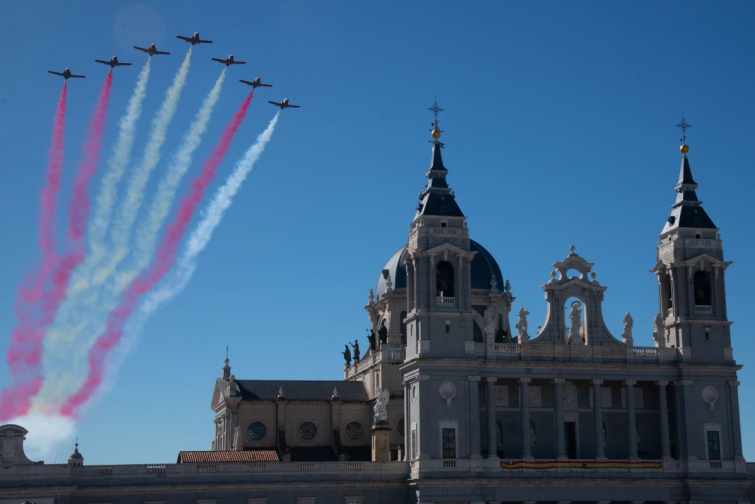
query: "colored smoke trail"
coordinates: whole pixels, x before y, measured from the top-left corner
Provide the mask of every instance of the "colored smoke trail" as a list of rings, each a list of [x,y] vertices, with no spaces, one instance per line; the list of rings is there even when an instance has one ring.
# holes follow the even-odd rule
[[[48,331],[45,340],[47,350],[44,364],[48,380],[33,403],[35,408],[41,403],[49,403],[61,395],[60,388],[66,386],[67,380],[59,375],[59,355],[71,355],[73,343],[79,338],[79,334],[93,319],[93,303],[97,299],[89,289],[95,266],[101,262],[107,251],[106,235],[117,197],[117,187],[130,163],[137,123],[141,115],[151,68],[151,60],[149,57],[141,70],[125,111],[120,119],[118,133],[113,151],[109,157],[102,178],[98,193],[92,207],[86,235],[88,250],[85,260],[74,272],[70,279],[70,284],[65,300],[61,306],[53,324]],[[69,361],[65,365],[66,375],[73,369]],[[87,321],[82,324],[82,318]],[[104,314],[100,319],[104,320]]]
[[[97,197],[95,209],[91,217],[88,230],[88,241],[91,257],[86,263],[97,262],[105,253],[106,246],[104,242],[106,233],[114,205],[116,201],[117,185],[123,176],[131,158],[131,151],[133,146],[137,121],[141,115],[143,102],[146,95],[146,87],[149,79],[151,58],[148,58],[140,73],[132,95],[129,100],[125,114],[121,117],[119,133],[113,153],[108,162],[108,170],[103,175],[100,191]]]
[[[123,339],[116,352],[111,355],[107,363],[108,382],[99,389],[97,396],[101,395],[107,389],[111,388],[112,378],[135,342],[143,326],[154,311],[180,293],[188,284],[196,267],[197,257],[203,251],[243,183],[271,139],[279,117],[278,112],[265,130],[237,163],[233,172],[222,187],[218,189],[213,199],[203,213],[203,218],[191,235],[176,265],[159,285],[146,296],[125,326]]]
[[[224,130],[218,143],[204,164],[201,172],[191,183],[189,192],[182,200],[174,218],[167,228],[163,240],[149,269],[132,283],[123,295],[117,308],[109,313],[105,331],[97,339],[89,352],[88,359],[89,368],[87,376],[77,392],[67,398],[60,411],[63,416],[72,417],[77,416],[80,409],[90,398],[102,381],[103,364],[110,351],[119,341],[123,332],[123,326],[126,320],[133,311],[142,295],[149,291],[168,271],[174,263],[178,246],[197,207],[204,196],[207,187],[213,179],[219,165],[223,160],[248,109],[252,96],[251,92]]]
[[[125,199],[122,203],[111,229],[112,248],[104,259],[105,264],[101,265],[95,272],[92,281],[95,285],[101,285],[110,275],[119,262],[129,253],[128,245],[131,229],[144,197],[145,188],[152,172],[160,160],[160,150],[166,138],[167,129],[176,111],[182,90],[185,85],[190,64],[191,50],[190,48],[170,87],[166,93],[166,98],[152,123],[148,142],[141,161],[135,168],[126,190]]]
[[[31,397],[39,391],[43,382],[43,377],[37,373],[42,351],[41,342],[45,334],[36,327],[34,310],[35,304],[43,294],[45,280],[58,261],[54,226],[58,195],[60,189],[63,165],[67,83],[64,82],[54,118],[51,142],[48,152],[48,167],[45,177],[45,184],[41,192],[42,214],[40,220],[39,241],[42,258],[41,264],[36,267],[34,273],[27,275],[19,286],[15,303],[15,312],[19,322],[13,331],[6,359],[11,375],[11,384],[0,393],[0,421],[6,421],[10,418],[25,414],[29,410]]]
[[[123,291],[148,265],[155,248],[160,229],[168,215],[174,198],[182,179],[192,162],[194,152],[199,146],[206,130],[214,108],[219,98],[226,73],[224,68],[213,88],[205,99],[183,139],[169,166],[166,174],[159,184],[145,221],[139,224],[136,239],[136,246],[134,252],[134,262],[127,271],[117,274],[113,291],[116,295]]]

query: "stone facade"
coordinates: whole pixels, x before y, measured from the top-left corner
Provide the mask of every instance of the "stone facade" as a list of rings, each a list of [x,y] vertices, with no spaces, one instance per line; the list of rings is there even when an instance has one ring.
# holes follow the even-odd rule
[[[620,340],[608,331],[600,309],[608,288],[599,283],[592,264],[571,248],[542,287],[548,308],[545,322],[535,330],[521,308],[510,323],[514,295],[494,258],[470,237],[465,218],[446,179],[437,132],[432,161],[406,244],[387,263],[365,307],[373,330],[358,360],[347,359],[342,382],[236,380],[227,359],[210,404],[216,415],[212,451],[180,455],[176,465],[87,466],[77,450],[67,464],[40,465],[23,456],[23,427],[1,426],[0,504],[28,500],[49,504],[183,503],[310,504],[559,502],[709,502],[748,503],[755,499],[755,465],[746,463],[742,455],[737,373],[726,310],[725,263],[720,235],[700,204],[685,151],[674,207],[661,234],[653,273],[657,274],[659,311],[654,324],[654,347],[634,347],[632,315],[626,315]]]

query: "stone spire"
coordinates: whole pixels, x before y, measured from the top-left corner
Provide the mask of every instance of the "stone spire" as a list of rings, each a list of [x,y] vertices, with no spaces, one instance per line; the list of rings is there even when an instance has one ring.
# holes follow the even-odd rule
[[[686,131],[690,126],[683,118],[681,123],[677,125],[683,130],[682,144],[680,148],[682,159],[679,179],[674,189],[677,193],[676,201],[672,206],[673,210],[669,216],[661,234],[662,236],[672,231],[680,228],[701,229],[717,229],[715,225],[702,207],[702,203],[695,192],[699,185],[693,179],[687,154],[689,149],[685,142],[687,137]]]
[[[417,212],[415,220],[421,216],[456,217],[465,217],[455,201],[455,194],[448,185],[446,178],[448,171],[443,162],[441,150],[445,145],[439,141],[442,132],[438,127],[440,120],[437,116],[443,109],[437,106],[437,100],[429,110],[435,113],[435,120],[432,124],[431,134],[434,140],[429,141],[433,144],[431,165],[426,174],[428,181],[423,191],[419,193],[420,202],[417,206]]]

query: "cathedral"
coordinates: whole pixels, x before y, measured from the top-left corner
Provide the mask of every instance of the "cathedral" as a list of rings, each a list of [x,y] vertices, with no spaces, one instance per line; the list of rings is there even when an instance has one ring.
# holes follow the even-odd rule
[[[383,266],[365,307],[371,328],[367,344],[355,342],[344,347],[343,381],[247,380],[235,377],[228,359],[214,385],[210,406],[215,414],[210,450],[178,452],[175,464],[89,466],[77,448],[66,464],[41,464],[27,459],[22,446],[27,432],[21,425],[0,426],[0,504],[30,501],[39,504],[208,504],[549,503],[713,503],[748,504],[755,499],[755,466],[743,459],[737,375],[726,308],[725,274],[728,267],[718,229],[699,201],[684,141],[675,201],[659,236],[654,272],[658,285],[658,310],[654,323],[652,347],[634,346],[632,315],[625,315],[622,335],[611,335],[603,319],[602,304],[607,287],[599,283],[592,264],[573,247],[556,263],[543,289],[547,306],[546,320],[535,330],[523,308],[512,314],[513,293],[492,253],[470,237],[466,217],[447,178],[449,174],[443,160],[436,106],[431,161],[406,240]]]

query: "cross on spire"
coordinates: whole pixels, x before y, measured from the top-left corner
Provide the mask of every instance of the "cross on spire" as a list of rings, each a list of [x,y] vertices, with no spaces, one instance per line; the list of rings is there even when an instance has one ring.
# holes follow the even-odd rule
[[[434,113],[435,119],[433,123],[430,124],[436,129],[438,128],[438,124],[440,120],[438,117],[439,112],[445,111],[443,110],[445,109],[440,108],[437,103],[437,98],[436,96],[433,107],[428,108],[428,110]]]
[[[682,144],[686,144],[685,143],[687,137],[686,132],[687,129],[691,127],[691,125],[685,122],[684,115],[683,113],[683,117],[680,123],[675,126],[678,127],[682,130],[683,135],[681,139],[680,140]]]

